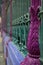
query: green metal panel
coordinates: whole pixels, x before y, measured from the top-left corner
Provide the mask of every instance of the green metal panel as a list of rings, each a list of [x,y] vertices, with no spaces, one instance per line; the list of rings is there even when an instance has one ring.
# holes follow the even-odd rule
[[[13,19],[15,19],[23,15],[24,13],[25,15],[28,11],[29,4],[29,0],[15,0],[13,3],[12,8],[13,6],[12,10],[13,10],[12,14],[13,12]]]
[[[12,20],[13,20],[22,16],[27,13],[29,9],[28,9],[30,5],[30,0],[13,0],[12,5]],[[9,22],[9,17],[10,13],[9,15],[10,11],[10,8],[8,8],[8,20]]]
[[[2,0],[0,0],[0,17],[1,15],[1,8]]]
[[[41,16],[41,21],[40,32],[40,48],[41,56],[42,62],[43,60],[43,14],[39,15]],[[42,11],[43,9],[43,0],[40,1],[42,1],[41,6],[42,4],[41,9]]]

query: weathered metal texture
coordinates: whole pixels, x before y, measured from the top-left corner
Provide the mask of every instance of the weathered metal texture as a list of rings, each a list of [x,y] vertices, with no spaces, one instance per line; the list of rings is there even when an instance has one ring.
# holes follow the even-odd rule
[[[25,58],[23,62],[21,62],[21,65],[40,65],[40,59],[39,61],[40,54],[39,41],[39,32],[40,20],[38,16],[39,12],[40,12],[41,0],[31,0],[30,15],[30,22],[31,20],[30,26],[30,30],[28,34],[27,44],[27,48],[29,52],[28,56]]]

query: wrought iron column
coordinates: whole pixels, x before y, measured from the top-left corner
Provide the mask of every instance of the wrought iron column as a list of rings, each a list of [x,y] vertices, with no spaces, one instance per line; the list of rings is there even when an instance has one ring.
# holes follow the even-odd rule
[[[4,2],[2,0],[2,5],[1,6],[2,12],[1,10],[2,14],[2,31],[4,27],[4,11],[5,13],[4,9],[5,11],[4,6]]]
[[[6,25],[7,21],[7,17],[5,16],[7,16],[6,5],[6,1],[4,0],[2,0],[2,6],[1,4],[2,14],[2,29],[5,29],[6,31],[6,27],[7,23]]]
[[[28,34],[27,44],[27,48],[29,53],[26,58],[25,58],[23,62],[21,62],[21,65],[40,65],[40,61],[39,57],[40,59],[40,54],[39,41],[39,30],[40,24],[40,20],[38,16],[39,12],[40,12],[41,0],[31,0],[30,15],[30,23],[31,21],[30,26],[30,30]]]

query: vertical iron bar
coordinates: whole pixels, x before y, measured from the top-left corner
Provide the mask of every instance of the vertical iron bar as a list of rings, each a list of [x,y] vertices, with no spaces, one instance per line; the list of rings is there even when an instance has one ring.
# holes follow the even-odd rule
[[[10,38],[12,38],[12,0],[10,0]]]

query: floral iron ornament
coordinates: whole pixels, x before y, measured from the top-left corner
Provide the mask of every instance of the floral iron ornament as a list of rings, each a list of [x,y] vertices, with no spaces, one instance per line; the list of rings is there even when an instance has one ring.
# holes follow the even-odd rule
[[[41,0],[31,0],[30,15],[30,23],[31,21],[30,26],[30,30],[28,34],[27,44],[27,48],[29,52],[29,53],[26,58],[25,58],[23,62],[21,62],[21,65],[40,65],[40,61],[39,57],[40,59],[40,54],[39,41],[39,30],[40,24],[40,20],[38,16],[38,15],[40,11]]]

